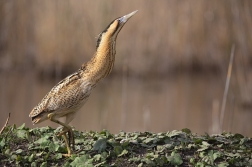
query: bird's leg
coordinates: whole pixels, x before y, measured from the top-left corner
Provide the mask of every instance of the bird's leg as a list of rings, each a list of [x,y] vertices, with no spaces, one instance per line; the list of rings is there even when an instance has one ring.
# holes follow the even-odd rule
[[[59,132],[57,136],[67,135],[66,134],[68,131],[68,137],[69,135],[68,139],[68,143],[70,147],[71,145],[70,139],[71,133],[70,135],[69,130],[64,127],[63,127],[62,131],[60,133]]]
[[[64,127],[62,131],[63,132],[61,132],[57,135],[60,136],[66,134],[68,131],[68,137],[69,135],[68,142],[68,143],[70,147],[72,143],[72,148],[74,152],[75,148],[74,146],[75,146],[74,136],[73,132],[71,135],[71,132],[67,129]]]
[[[60,133],[61,136],[62,134],[65,141],[68,152],[69,153],[65,156],[70,156],[71,154],[71,149],[70,149],[66,135],[66,131],[67,132],[69,133],[69,137],[74,138],[70,136],[73,136],[73,132],[70,126],[64,123],[63,123],[56,119],[54,117],[55,114],[54,113],[50,113],[50,115],[49,113],[47,117],[48,117],[51,121],[61,125],[64,127],[63,132]],[[69,140],[70,142],[70,139]]]
[[[69,138],[69,143],[72,143],[72,148],[74,151],[75,148],[75,144],[74,135],[73,131],[69,132],[71,131],[68,132]],[[65,123],[68,124],[72,121],[74,117],[76,112],[72,112],[68,114],[67,113]]]
[[[73,131],[71,135],[69,131],[68,133],[69,137],[69,143],[73,144],[72,145],[72,149],[74,152],[75,148],[75,142],[74,135]]]
[[[66,143],[67,151],[68,149],[68,154],[62,154],[63,156],[70,157],[71,155],[71,150],[69,146],[67,138],[65,132],[63,135],[62,133],[65,143]]]

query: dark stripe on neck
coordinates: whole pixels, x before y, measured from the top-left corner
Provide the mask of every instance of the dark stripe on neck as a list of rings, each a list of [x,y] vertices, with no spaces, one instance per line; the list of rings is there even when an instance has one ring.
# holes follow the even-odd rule
[[[110,26],[114,21],[118,19],[118,18],[114,20],[99,34],[96,46],[96,51],[100,45],[100,43],[102,39],[102,35],[107,32]],[[119,24],[117,24],[117,26],[115,30],[112,35],[112,37],[117,30],[118,30],[119,26]]]

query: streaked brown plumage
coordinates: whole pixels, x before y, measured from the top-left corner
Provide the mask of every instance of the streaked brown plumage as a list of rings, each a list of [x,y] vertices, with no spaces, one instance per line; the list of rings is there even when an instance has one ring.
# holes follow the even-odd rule
[[[101,79],[105,78],[112,70],[115,59],[115,55],[116,53],[115,49],[116,41],[117,36],[121,29],[130,17],[132,17],[137,11],[131,13],[122,17],[116,19],[111,22],[105,30],[101,33],[99,35],[96,47],[96,52],[91,60],[85,64],[82,65],[80,69],[76,72],[70,75],[61,81],[51,89],[37,106],[33,109],[29,115],[31,118],[34,125],[48,119],[63,126],[63,131],[58,135],[63,135],[68,151],[68,156],[72,154],[68,144],[71,144],[72,144],[74,150],[74,138],[73,133],[71,128],[68,124],[72,121],[76,113],[84,104],[87,100],[90,95],[91,91]],[[58,118],[63,117],[67,117],[64,123],[58,121]],[[66,135],[67,131],[69,135],[69,143],[67,141]]]

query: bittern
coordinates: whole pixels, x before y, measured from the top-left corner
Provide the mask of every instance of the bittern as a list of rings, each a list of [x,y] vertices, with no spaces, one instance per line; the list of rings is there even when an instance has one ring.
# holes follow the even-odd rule
[[[112,70],[114,64],[116,51],[116,42],[117,36],[120,31],[125,24],[137,11],[118,18],[112,21],[106,28],[106,29],[99,34],[96,47],[96,51],[92,59],[86,63],[84,63],[78,71],[68,76],[53,87],[45,96],[40,103],[36,106],[34,108],[28,116],[31,117],[33,124],[36,124],[49,119],[54,122],[63,126],[62,132],[59,133],[58,136],[63,136],[68,152],[65,156],[70,156],[72,152],[70,147],[72,143],[72,148],[74,151],[74,135],[72,129],[68,124],[72,121],[75,116],[77,112],[85,103],[90,95],[91,91],[97,84],[100,81],[108,75],[109,75]],[[58,120],[61,116],[66,118],[64,123]],[[66,134],[66,133],[68,133],[68,140]]]

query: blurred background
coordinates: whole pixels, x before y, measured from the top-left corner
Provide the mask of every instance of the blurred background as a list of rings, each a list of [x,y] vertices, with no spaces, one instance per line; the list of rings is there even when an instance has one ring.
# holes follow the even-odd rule
[[[210,1],[174,1],[153,1],[149,0],[107,1],[60,0],[50,1],[28,0],[0,0],[0,128],[4,125],[9,112],[11,113],[10,124],[20,125],[24,123],[29,127],[39,127],[48,125],[54,127],[59,126],[49,121],[33,126],[28,116],[30,112],[40,101],[50,89],[62,79],[80,68],[81,64],[91,59],[94,53],[98,34],[114,19],[138,9],[139,11],[124,27],[119,34],[117,40],[117,54],[114,68],[111,74],[94,89],[88,101],[70,124],[77,129],[83,131],[107,129],[113,133],[117,133],[121,130],[128,131],[142,131],[165,132],[177,129],[188,128],[197,133],[219,133],[221,129],[229,132],[238,133],[248,136],[252,136],[252,41],[252,1],[248,0],[236,1],[237,0],[223,1],[216,0]],[[233,68],[223,121],[223,128],[219,127],[220,114],[228,66],[231,50],[233,43],[235,46]]]

